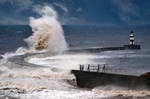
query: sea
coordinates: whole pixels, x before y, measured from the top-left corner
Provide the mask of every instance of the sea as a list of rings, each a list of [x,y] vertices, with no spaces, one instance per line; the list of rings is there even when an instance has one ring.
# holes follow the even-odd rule
[[[141,50],[128,50],[114,51],[92,52],[74,52],[54,54],[42,51],[27,52],[28,48],[28,44],[26,43],[25,39],[29,37],[33,34],[31,27],[27,25],[17,25],[9,26],[0,26],[0,53],[1,57],[0,62],[0,99],[150,99],[150,92],[147,88],[143,88],[134,90],[118,86],[110,85],[104,86],[100,86],[90,89],[80,88],[76,86],[75,76],[69,72],[72,70],[78,70],[80,64],[90,64],[94,65],[101,64],[107,64],[106,68],[110,68],[113,69],[107,72],[134,75],[141,75],[150,72],[150,27],[105,27],[94,25],[90,26],[86,26],[66,25],[63,26],[64,36],[66,40],[68,48],[67,50],[83,49],[92,48],[115,47],[120,47],[129,44],[129,35],[132,29],[134,31],[135,39],[135,44],[141,44]]]

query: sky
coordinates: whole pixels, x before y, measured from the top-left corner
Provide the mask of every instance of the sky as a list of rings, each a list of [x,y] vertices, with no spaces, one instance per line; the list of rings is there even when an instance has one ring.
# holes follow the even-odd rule
[[[36,12],[35,14],[34,8],[38,7],[39,6],[43,6],[47,5],[51,6],[57,11],[59,20],[60,21],[62,25],[90,25],[111,26],[150,26],[150,0],[0,0],[0,25],[27,25],[29,24],[29,20],[30,16],[37,17]]]

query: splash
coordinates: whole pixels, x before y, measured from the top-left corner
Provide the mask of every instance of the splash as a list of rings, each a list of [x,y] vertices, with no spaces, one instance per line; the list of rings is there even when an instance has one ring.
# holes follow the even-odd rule
[[[57,13],[52,7],[46,6],[41,9],[37,8],[36,11],[41,17],[40,18],[36,18],[32,17],[30,19],[30,26],[32,27],[33,35],[28,38],[25,40],[28,44],[31,49],[38,50],[47,50],[51,53],[60,53],[67,49],[67,44],[65,39],[63,30],[60,23],[58,22]]]

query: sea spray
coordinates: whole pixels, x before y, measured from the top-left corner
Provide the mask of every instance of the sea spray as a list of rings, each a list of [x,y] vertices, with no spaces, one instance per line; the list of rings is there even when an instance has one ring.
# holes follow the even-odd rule
[[[30,25],[32,29],[33,33],[32,36],[31,36],[25,40],[28,43],[29,47],[30,48],[36,50],[47,50],[51,53],[60,53],[67,49],[67,44],[65,39],[63,30],[60,23],[58,21],[57,13],[52,7],[46,6],[41,9],[36,9],[37,14],[38,14],[42,17],[38,18],[30,17]]]

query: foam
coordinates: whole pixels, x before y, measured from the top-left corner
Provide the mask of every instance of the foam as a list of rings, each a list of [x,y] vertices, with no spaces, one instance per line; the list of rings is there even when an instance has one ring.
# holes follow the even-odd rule
[[[30,17],[30,25],[32,28],[33,33],[32,36],[31,36],[24,40],[27,42],[27,43],[30,49],[41,50],[45,49],[49,51],[49,52],[53,54],[54,53],[61,53],[65,50],[67,49],[67,44],[65,39],[63,30],[59,22],[58,23],[57,13],[52,7],[48,6],[44,6],[44,7],[40,9],[41,8],[36,8],[36,13],[40,15],[42,17],[38,18]]]
[[[56,90],[42,90],[44,91],[29,93],[30,94],[25,94],[21,96],[20,97],[20,98],[25,99],[96,99],[104,97],[105,96],[94,94],[94,93],[90,91],[86,91],[72,90],[68,91]]]

